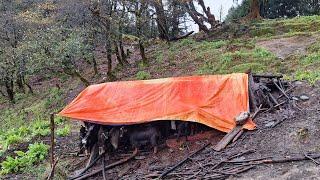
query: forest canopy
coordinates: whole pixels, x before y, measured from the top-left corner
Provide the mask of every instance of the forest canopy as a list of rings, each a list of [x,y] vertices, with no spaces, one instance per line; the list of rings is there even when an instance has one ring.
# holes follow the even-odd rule
[[[270,19],[279,18],[291,18],[296,16],[319,15],[320,13],[320,2],[317,0],[261,0],[259,1],[259,5],[260,15],[264,18]],[[226,18],[227,21],[229,21],[241,18],[241,17],[245,17],[250,11],[251,5],[251,0],[244,0],[237,6],[235,6],[230,9]]]

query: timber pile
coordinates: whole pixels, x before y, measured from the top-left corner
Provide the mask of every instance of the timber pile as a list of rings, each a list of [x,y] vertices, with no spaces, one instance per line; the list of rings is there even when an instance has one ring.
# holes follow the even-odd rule
[[[288,81],[282,80],[283,76],[273,75],[253,75],[249,72],[249,101],[251,114],[251,119],[254,120],[256,116],[260,113],[275,111],[280,111],[277,114],[276,121],[271,124],[270,122],[270,127],[274,127],[286,120],[294,116],[294,110],[301,110],[295,102],[295,99],[291,95],[291,93],[294,88]],[[244,133],[242,126],[249,118],[249,116],[244,117],[243,113],[235,118],[237,123],[235,128],[232,129],[213,149],[216,151],[220,151],[226,147],[230,142],[234,142],[238,140],[240,136]]]

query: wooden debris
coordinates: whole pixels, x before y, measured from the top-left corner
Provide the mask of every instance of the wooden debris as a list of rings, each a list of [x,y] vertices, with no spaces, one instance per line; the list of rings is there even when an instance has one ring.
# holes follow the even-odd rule
[[[237,141],[245,131],[244,129],[241,129],[233,139],[232,142],[233,143]]]
[[[76,178],[76,180],[82,180],[90,177],[102,172],[104,168],[106,170],[107,170],[119,165],[120,165],[134,158],[137,154],[138,153],[133,153],[132,155],[126,158],[113,163],[104,167],[102,167],[90,173],[82,175],[82,176]]]
[[[79,177],[92,167],[93,167],[93,166],[101,157],[105,156],[105,153],[103,153],[101,154],[88,165],[75,176],[70,179],[71,180],[75,179]]]
[[[225,135],[213,149],[216,151],[220,151],[226,147],[237,135],[242,129],[242,127],[243,126],[239,125],[235,127],[230,131],[230,132]]]
[[[190,32],[184,35],[176,37],[170,38],[169,41],[175,41],[186,38],[193,34],[195,32],[193,31]]]
[[[256,78],[271,78],[269,79],[276,78],[283,78],[283,75],[274,75],[260,74],[253,74],[252,76]]]
[[[102,168],[103,180],[106,180],[106,176],[105,167],[105,155],[103,155],[102,162]]]
[[[159,179],[162,179],[163,178],[171,172],[186,162],[193,156],[195,155],[204,149],[211,144],[210,143],[210,142],[204,145],[204,146],[197,150],[181,161],[179,162],[171,168],[168,170],[162,173],[159,177]]]
[[[54,175],[55,166],[56,166],[59,160],[59,159],[58,157],[52,166],[48,177],[47,180],[49,180],[53,179]]]
[[[248,79],[249,89],[248,87],[249,98],[250,112],[252,111],[256,111],[257,107],[257,103],[254,93],[255,89],[254,91],[254,83],[255,85],[253,78],[253,77],[251,73],[248,73]]]
[[[314,155],[308,155],[308,157],[304,156],[306,155],[301,156],[289,157],[279,158],[271,157],[265,157],[253,159],[241,160],[227,161],[227,163],[266,163],[264,164],[273,163],[283,163],[287,162],[300,161],[307,160],[320,158],[320,154],[316,154]]]
[[[304,153],[304,156],[309,159],[314,163],[317,165],[320,165],[320,162],[316,161],[313,157],[310,156],[306,153]]]

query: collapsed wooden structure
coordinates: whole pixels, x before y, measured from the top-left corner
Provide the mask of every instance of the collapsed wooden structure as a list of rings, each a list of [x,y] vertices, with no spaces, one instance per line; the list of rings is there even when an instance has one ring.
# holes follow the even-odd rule
[[[295,102],[294,98],[292,97],[291,92],[295,87],[288,81],[284,81],[282,76],[274,75],[257,75],[249,73],[248,75],[250,112],[241,112],[238,117],[235,117],[236,126],[222,138],[219,143],[212,147],[212,150],[217,151],[222,151],[226,148],[228,144],[236,142],[246,130],[242,126],[249,120],[254,120],[259,113],[265,113],[278,110],[301,110]],[[244,172],[253,168],[260,164],[269,163],[277,163],[290,161],[307,160],[311,160],[315,163],[319,163],[315,159],[320,157],[318,154],[305,154],[300,157],[286,158],[281,158],[265,157],[257,159],[249,159],[244,161],[235,160],[236,158],[255,152],[252,150],[242,152],[226,158],[220,162],[212,162],[204,165],[204,167],[209,167],[210,172],[214,172],[210,176],[206,176],[205,179],[216,179],[225,178],[229,176]],[[126,158],[108,165],[105,165],[104,154],[105,156],[106,151],[104,151],[97,156],[91,156],[91,157],[86,167],[70,179],[84,179],[95,175],[102,172],[104,179],[105,177],[105,171],[111,168],[124,163],[134,158],[136,152]],[[184,159],[176,164],[172,165],[170,169],[163,169],[162,173],[158,173],[147,175],[146,178],[154,177],[163,178],[170,174],[180,174],[178,173],[172,173],[177,168],[188,161],[194,156],[202,151],[210,145],[210,143],[206,143],[202,148],[192,153]],[[83,134],[82,141],[93,141],[94,143],[98,141],[97,139],[89,139],[91,134],[97,134],[98,130],[96,124],[91,124],[87,129],[86,134]],[[85,173],[100,159],[102,159],[102,167],[89,173]],[[188,179],[196,176],[204,169],[198,169],[189,174]],[[272,128],[289,118],[288,117],[277,120],[272,126]],[[180,175],[188,175],[188,173],[182,173],[181,171]]]

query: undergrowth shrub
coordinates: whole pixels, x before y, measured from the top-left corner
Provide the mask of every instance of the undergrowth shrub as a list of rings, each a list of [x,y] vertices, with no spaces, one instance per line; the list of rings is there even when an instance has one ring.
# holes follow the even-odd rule
[[[58,136],[64,137],[65,136],[69,135],[71,131],[71,129],[70,125],[66,125],[62,128],[58,128],[56,132]]]
[[[31,127],[32,131],[32,135],[35,136],[45,136],[50,134],[50,130],[49,121],[38,120],[34,122]]]
[[[23,125],[18,128],[10,128],[9,130],[0,132],[0,156],[8,149],[9,149],[11,145],[15,145],[16,144],[30,141],[33,137],[46,136],[50,134],[50,130],[49,121],[47,120],[43,120],[40,119],[33,121],[29,126]],[[69,125],[67,125],[62,128],[57,130],[57,135],[60,136],[65,136],[69,134],[71,129]],[[65,118],[60,117],[56,117],[55,120],[55,124],[59,126],[61,126],[66,122]]]
[[[55,106],[57,107],[62,106],[62,101],[63,103],[62,98],[63,92],[59,89],[55,87],[55,88],[50,89],[48,93],[48,95],[45,101],[44,106],[47,110],[47,108],[52,108],[50,107]]]
[[[19,151],[15,151],[16,155],[15,157],[8,156],[5,161],[4,160],[1,164],[1,169],[0,173],[3,174],[13,173],[20,172],[40,161],[44,160],[48,153],[49,146],[46,145],[42,143],[35,143],[29,145],[28,150],[27,152]]]
[[[139,71],[136,75],[136,79],[140,80],[144,80],[152,78],[151,77],[151,76],[149,72],[141,71]]]

